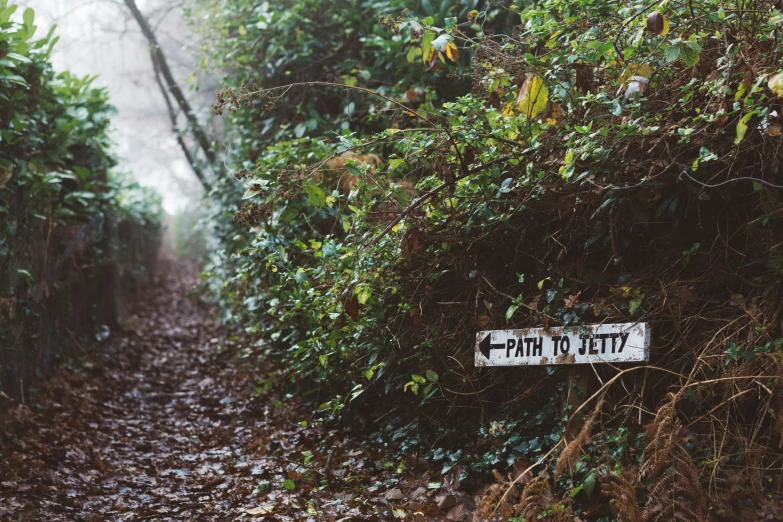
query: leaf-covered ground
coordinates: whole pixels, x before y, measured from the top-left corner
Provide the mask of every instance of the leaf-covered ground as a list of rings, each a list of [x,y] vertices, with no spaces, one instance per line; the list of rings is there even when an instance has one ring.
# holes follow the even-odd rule
[[[181,261],[163,261],[156,279],[129,316],[125,329],[104,342],[105,349],[76,365],[59,370],[37,397],[36,414],[4,397],[6,447],[0,447],[0,520],[90,521],[193,520],[466,520],[472,503],[453,476],[443,477],[412,458],[400,463],[362,445],[332,427],[304,422],[310,414],[280,392],[280,370],[249,363],[239,348],[245,345],[214,320],[212,311],[191,296],[199,270]]]

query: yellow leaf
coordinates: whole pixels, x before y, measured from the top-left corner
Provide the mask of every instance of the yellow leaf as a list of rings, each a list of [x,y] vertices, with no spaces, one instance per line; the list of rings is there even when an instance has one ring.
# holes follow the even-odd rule
[[[444,52],[448,60],[449,60],[453,63],[457,63],[459,56],[459,50],[453,41],[449,41],[445,47]]]
[[[517,107],[519,111],[529,118],[534,118],[545,111],[548,98],[548,92],[542,79],[538,76],[527,77],[521,88],[517,100]]]
[[[437,59],[437,55],[438,53],[434,48],[430,48],[429,51],[424,59],[425,66],[426,65],[432,66],[436,59]]]
[[[775,95],[779,97],[783,97],[783,74],[777,73],[769,77],[768,82],[768,87]]]
[[[274,512],[274,504],[267,504],[252,508],[245,508],[245,513],[253,515],[264,514],[268,514]]]
[[[557,103],[552,103],[546,117],[545,123],[551,126],[557,124],[557,119],[562,117],[565,113],[565,112],[561,105]]]
[[[663,28],[661,32],[660,31],[659,36],[663,36],[667,35],[670,31],[670,25],[668,20],[664,17],[663,20]]]
[[[652,68],[646,64],[630,63],[625,69],[621,75],[618,79],[618,85],[624,84],[627,80],[633,76],[640,76],[649,79],[652,75]]]
[[[549,48],[550,49],[554,48],[557,44],[558,43],[556,37],[560,34],[560,30],[555,30],[547,37],[547,41],[545,45],[545,47]]]
[[[745,84],[744,83],[740,83],[734,96],[735,102],[738,102],[741,97],[746,93],[747,89]]]
[[[507,103],[509,104],[504,105],[502,113],[503,116],[512,116],[514,113],[513,106],[511,103]]]

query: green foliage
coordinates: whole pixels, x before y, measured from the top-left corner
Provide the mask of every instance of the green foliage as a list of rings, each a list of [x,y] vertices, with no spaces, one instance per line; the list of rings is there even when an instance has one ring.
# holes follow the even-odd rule
[[[695,346],[715,348],[704,327],[680,328],[680,322],[701,320],[683,312],[697,300],[690,282],[699,281],[698,294],[730,316],[727,292],[774,295],[781,278],[780,238],[770,225],[778,214],[779,158],[765,156],[762,150],[777,150],[783,129],[777,79],[783,47],[776,34],[781,15],[764,9],[746,13],[741,2],[730,5],[709,0],[685,4],[662,3],[663,29],[646,30],[649,4],[545,0],[500,13],[476,3],[443,3],[447,8],[403,11],[398,3],[340,3],[326,13],[305,1],[286,7],[263,3],[263,17],[240,0],[220,2],[222,17],[205,25],[215,44],[206,54],[235,79],[218,98],[217,111],[229,110],[228,135],[243,191],[233,179],[216,190],[220,213],[233,214],[243,233],[222,222],[222,251],[211,268],[208,283],[221,298],[228,318],[269,339],[268,353],[289,365],[291,381],[317,396],[323,412],[339,413],[348,407],[384,421],[371,429],[403,451],[438,447],[427,456],[450,469],[463,462],[481,473],[525,455],[534,460],[558,442],[565,431],[562,413],[566,374],[561,368],[473,369],[475,333],[479,330],[653,319],[666,351],[654,355],[671,376],[693,363],[706,381],[720,375],[718,365],[703,367]],[[594,466],[580,474],[576,495],[592,497],[597,477]],[[625,437],[614,437],[603,454],[620,460]],[[666,385],[645,394],[648,411],[656,410]],[[729,282],[704,279],[719,258]],[[726,364],[754,360],[730,344]],[[485,440],[472,452],[460,450],[476,432]],[[738,41],[753,42],[753,58],[745,57]],[[196,2],[194,17],[214,7],[211,2]],[[600,369],[593,385],[602,386],[609,370]],[[728,236],[744,238],[741,246],[728,247]],[[458,59],[446,49],[452,41],[460,51]],[[727,246],[708,253],[706,244]]]
[[[141,187],[124,175],[109,172],[117,164],[110,152],[111,143],[107,133],[113,109],[109,103],[107,90],[92,87],[94,77],[78,78],[67,72],[55,73],[48,58],[57,39],[53,29],[41,38],[35,39],[34,11],[26,8],[19,22],[14,15],[17,6],[0,0],[0,217],[0,323],[14,322],[13,332],[4,326],[0,339],[4,347],[11,337],[26,347],[25,331],[41,313],[39,306],[62,286],[58,279],[72,254],[89,252],[99,264],[104,253],[98,245],[116,219],[155,231],[160,221],[162,203],[157,195]]]

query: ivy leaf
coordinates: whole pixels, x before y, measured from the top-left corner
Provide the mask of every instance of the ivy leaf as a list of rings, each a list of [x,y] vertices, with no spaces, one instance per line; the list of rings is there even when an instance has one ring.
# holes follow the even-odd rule
[[[459,50],[452,40],[446,46],[444,50],[447,59],[453,63],[457,63],[459,59]]]
[[[548,92],[541,77],[537,76],[533,76],[527,78],[520,89],[517,101],[517,108],[530,119],[534,118],[545,111],[548,98]]]
[[[283,487],[288,490],[291,491],[297,488],[293,480],[289,479],[285,479],[283,483]]]
[[[432,43],[435,36],[435,31],[428,30],[423,33],[421,41],[422,58],[425,65],[428,65],[428,63],[432,49]]]
[[[756,114],[756,111],[751,111],[743,116],[738,122],[736,128],[736,134],[735,145],[739,144],[744,138],[747,132],[748,128],[748,123],[751,118]]]
[[[688,66],[693,66],[699,61],[701,48],[696,42],[690,41],[683,41],[680,39],[676,39],[664,50],[664,56],[667,62],[672,62],[680,58]]]
[[[389,161],[389,166],[391,170],[395,170],[401,167],[403,168],[407,168],[407,164],[406,163],[403,159],[395,158],[391,158]]]
[[[584,489],[585,494],[589,497],[591,497],[593,491],[596,484],[597,475],[596,477],[595,469],[591,471],[585,478],[583,483]]]
[[[664,52],[664,57],[667,62],[672,62],[676,60],[680,57],[681,50],[681,46],[678,42],[677,44],[672,44],[667,47]]]
[[[252,493],[252,494],[257,495],[255,494],[265,493],[271,490],[271,485],[269,481],[260,481],[256,486]]]
[[[320,207],[324,206],[326,203],[326,196],[324,191],[319,187],[311,183],[306,183],[305,188],[309,201],[313,206]]]
[[[357,299],[358,303],[363,305],[366,304],[371,295],[370,292],[366,286],[362,286],[357,288],[355,292]]]
[[[337,243],[333,240],[329,240],[323,242],[322,249],[322,255],[324,259],[326,259],[337,254]]]
[[[629,306],[629,313],[632,314],[637,311],[641,304],[644,296],[640,295],[634,299],[630,301]]]
[[[696,42],[689,41],[685,41],[682,45],[681,51],[680,51],[682,59],[685,64],[689,66],[694,66],[699,60],[701,48]]]

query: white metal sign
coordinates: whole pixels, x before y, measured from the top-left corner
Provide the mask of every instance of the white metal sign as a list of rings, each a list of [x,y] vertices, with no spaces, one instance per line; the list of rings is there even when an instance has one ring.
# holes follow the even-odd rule
[[[515,330],[482,331],[477,333],[475,353],[475,366],[500,366],[577,364],[615,362],[641,362],[649,360],[650,328],[647,323],[616,323],[612,324],[585,325],[576,327],[538,328]]]

